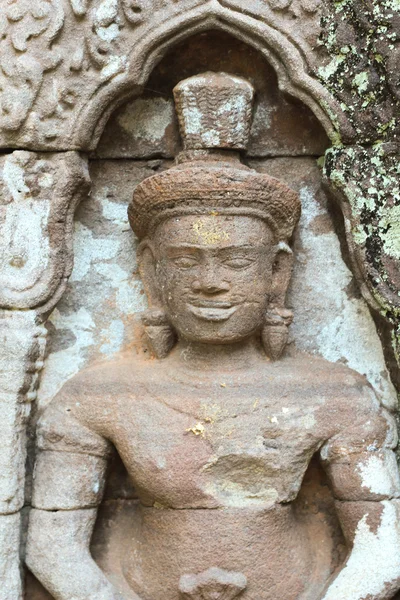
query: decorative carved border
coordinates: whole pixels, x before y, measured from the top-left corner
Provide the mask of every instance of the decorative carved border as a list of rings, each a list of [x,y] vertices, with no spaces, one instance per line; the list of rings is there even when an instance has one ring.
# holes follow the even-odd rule
[[[44,325],[46,318],[62,294],[72,269],[73,215],[78,202],[88,194],[89,178],[86,161],[75,152],[41,155],[31,152],[17,151],[0,158],[0,357],[0,429],[1,437],[0,460],[0,577],[2,588],[7,590],[7,600],[20,600],[23,596],[19,560],[20,512],[24,505],[26,450],[26,427],[32,404],[35,400],[44,358],[47,331]]]
[[[13,0],[0,19],[0,34],[3,27],[5,38],[0,41],[0,145],[4,147],[22,147],[37,150],[94,150],[105,123],[112,111],[129,97],[139,94],[155,64],[171,46],[197,32],[212,29],[228,31],[258,49],[276,69],[280,87],[309,106],[319,119],[332,139],[336,139],[340,131],[350,138],[354,132],[338,101],[326,90],[313,71],[318,61],[319,4],[310,0],[275,0],[263,1],[249,0],[245,3],[233,0],[97,0],[90,3],[72,0],[70,5],[60,0],[26,2],[26,0]]]

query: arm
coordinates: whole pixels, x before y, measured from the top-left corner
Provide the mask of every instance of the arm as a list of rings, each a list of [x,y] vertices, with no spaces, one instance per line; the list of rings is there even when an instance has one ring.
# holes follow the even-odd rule
[[[397,442],[394,420],[387,414],[383,413],[379,415],[374,414],[365,423],[352,427],[326,444],[320,453],[330,481],[340,523],[350,551],[344,565],[328,586],[322,600],[389,600],[400,587],[400,479],[395,455],[393,450]]]
[[[106,577],[91,556],[89,546],[99,504],[103,493],[109,448],[108,443],[99,436],[84,427],[69,414],[70,409],[62,410],[58,408],[46,412],[38,427],[38,452],[34,475],[33,508],[30,514],[26,561],[29,568],[56,600],[122,600],[122,596]]]

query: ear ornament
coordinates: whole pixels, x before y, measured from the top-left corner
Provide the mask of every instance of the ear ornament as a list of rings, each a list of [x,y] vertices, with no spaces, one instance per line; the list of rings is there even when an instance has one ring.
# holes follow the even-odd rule
[[[293,320],[293,312],[283,307],[271,307],[266,314],[264,326],[262,330],[262,343],[265,351],[271,360],[275,361],[279,359],[282,355],[287,343],[289,330],[289,327]]]
[[[154,355],[159,359],[165,358],[168,355],[175,343],[176,339],[175,333],[169,322],[165,312],[160,309],[149,309],[142,314],[142,322],[144,326],[147,342]]]

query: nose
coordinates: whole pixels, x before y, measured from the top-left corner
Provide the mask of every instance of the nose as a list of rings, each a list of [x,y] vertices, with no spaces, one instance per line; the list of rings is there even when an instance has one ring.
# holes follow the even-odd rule
[[[221,279],[215,269],[211,265],[203,270],[199,277],[196,278],[192,283],[192,290],[195,292],[201,292],[209,294],[216,294],[225,292],[230,290],[230,286],[229,281]]]

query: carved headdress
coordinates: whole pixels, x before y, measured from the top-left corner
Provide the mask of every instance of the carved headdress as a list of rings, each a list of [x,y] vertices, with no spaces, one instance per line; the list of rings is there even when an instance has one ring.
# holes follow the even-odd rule
[[[151,234],[157,224],[166,218],[184,214],[224,214],[256,216],[266,221],[274,233],[277,241],[287,241],[291,236],[300,214],[300,202],[297,194],[287,186],[276,179],[265,174],[260,174],[241,163],[238,151],[246,148],[249,137],[254,90],[251,84],[242,78],[222,73],[207,72],[180,82],[174,89],[174,95],[184,147],[177,159],[174,167],[148,178],[137,186],[128,210],[130,225],[140,240]]]

